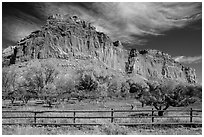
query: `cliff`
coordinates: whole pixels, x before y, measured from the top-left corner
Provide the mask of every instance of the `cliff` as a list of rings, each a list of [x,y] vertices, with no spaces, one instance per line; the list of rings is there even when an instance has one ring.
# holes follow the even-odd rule
[[[117,71],[123,72],[129,74],[135,74],[135,76],[139,75],[147,79],[157,79],[166,78],[179,81],[191,83],[195,83],[196,76],[195,75],[195,71],[176,62],[168,55],[159,51],[153,50],[146,50],[138,51],[134,49],[128,51],[123,48],[122,44],[118,41],[113,42],[107,35],[101,32],[97,32],[94,26],[87,22],[78,18],[77,16],[69,16],[53,15],[48,18],[47,22],[41,29],[31,33],[31,34],[18,42],[16,46],[9,47],[3,51],[3,65],[7,65],[14,64],[17,62],[21,62],[28,61],[34,59],[38,59],[57,58],[64,59],[75,58],[80,59],[95,58]]]
[[[108,36],[101,32],[97,32],[91,24],[81,20],[75,16],[71,17],[67,16],[54,15],[56,16],[50,16],[47,21],[46,25],[42,27],[42,29],[31,33],[29,36],[23,39],[18,42],[16,47],[17,53],[13,53],[13,57],[9,57],[9,64],[13,64],[17,61],[27,61],[33,59],[43,59],[55,57],[56,58],[62,58],[64,59],[72,57],[95,57],[97,58],[109,66],[115,69],[124,70],[125,66],[124,55],[124,51],[121,46],[120,42],[112,42]]]
[[[145,50],[137,51],[136,49],[132,49],[131,51],[130,49],[128,60],[126,63],[126,72],[129,73],[137,74],[143,76],[148,79],[153,79],[157,80],[166,79],[170,79],[184,82],[191,83],[196,83],[196,77],[195,70],[191,68],[187,67],[186,67],[172,59],[170,55],[167,54],[157,50]]]

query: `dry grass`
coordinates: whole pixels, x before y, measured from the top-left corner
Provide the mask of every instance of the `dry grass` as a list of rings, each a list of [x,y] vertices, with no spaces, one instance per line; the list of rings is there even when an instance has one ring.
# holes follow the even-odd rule
[[[109,123],[105,123],[101,126],[75,126],[49,127],[45,127],[19,126],[4,126],[2,127],[3,135],[201,135],[202,133],[202,128],[191,128],[179,126],[180,127],[164,127],[160,126],[156,127],[143,126],[137,127],[129,127],[119,126],[116,124]]]

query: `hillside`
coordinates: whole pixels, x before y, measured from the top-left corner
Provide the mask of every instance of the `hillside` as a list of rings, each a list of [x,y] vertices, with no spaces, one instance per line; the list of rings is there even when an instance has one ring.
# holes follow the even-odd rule
[[[107,35],[101,32],[96,31],[95,27],[89,23],[85,21],[80,19],[76,16],[69,16],[53,15],[48,18],[47,22],[41,29],[31,33],[30,35],[17,42],[17,44],[9,47],[3,51],[3,66],[8,66],[14,64],[18,65],[22,63],[29,62],[33,60],[52,60],[61,60],[59,61],[55,61],[59,64],[56,66],[61,68],[60,62],[63,62],[64,68],[72,70],[82,69],[93,68],[93,70],[98,70],[99,68],[107,72],[109,72],[113,75],[117,75],[123,77],[134,77],[134,79],[145,80],[156,80],[167,79],[179,81],[179,82],[196,83],[196,77],[195,70],[191,68],[186,67],[172,59],[170,55],[157,50],[143,50],[139,51],[135,49],[129,51],[125,49],[122,45],[120,41],[113,42]],[[25,64],[24,67],[28,67]],[[75,65],[73,68],[73,64]]]

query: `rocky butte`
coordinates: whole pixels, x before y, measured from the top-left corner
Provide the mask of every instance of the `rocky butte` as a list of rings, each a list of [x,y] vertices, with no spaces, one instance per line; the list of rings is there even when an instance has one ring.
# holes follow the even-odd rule
[[[39,30],[34,31],[28,36],[24,38],[17,42],[16,46],[11,46],[3,51],[3,66],[6,66],[20,62],[24,62],[29,61],[33,59],[42,59],[55,58],[64,59],[75,58],[79,59],[94,58],[103,63],[107,65],[108,67],[121,72],[128,76],[131,75],[136,77],[139,76],[145,79],[168,79],[175,80],[183,82],[192,83],[196,83],[196,77],[195,70],[191,68],[186,67],[172,59],[170,55],[157,50],[141,50],[139,51],[135,49],[129,50],[124,49],[120,41],[113,41],[105,34],[101,32],[96,31],[95,27],[89,23],[85,21],[80,19],[76,16],[68,16],[54,15],[49,17],[46,24]]]

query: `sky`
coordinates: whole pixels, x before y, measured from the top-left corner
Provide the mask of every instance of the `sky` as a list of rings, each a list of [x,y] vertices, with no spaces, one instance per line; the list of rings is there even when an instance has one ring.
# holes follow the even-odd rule
[[[95,26],[97,31],[101,31],[107,34],[113,41],[120,40],[127,49],[131,48],[142,49],[157,49],[169,54],[177,61],[185,65],[196,69],[197,78],[200,84],[202,81],[202,3],[179,2],[179,3],[172,2],[154,3],[147,2],[143,3],[135,2],[125,2],[109,3],[111,2],[101,3],[97,2],[77,3],[69,2],[60,3],[56,2],[52,3],[45,2],[37,3],[22,3],[2,2],[2,47],[3,49],[11,45],[13,45],[18,41],[28,35],[33,31],[38,29],[45,24],[47,17],[54,14],[60,14],[64,15],[68,14],[72,15],[76,15],[85,20],[89,21]]]

